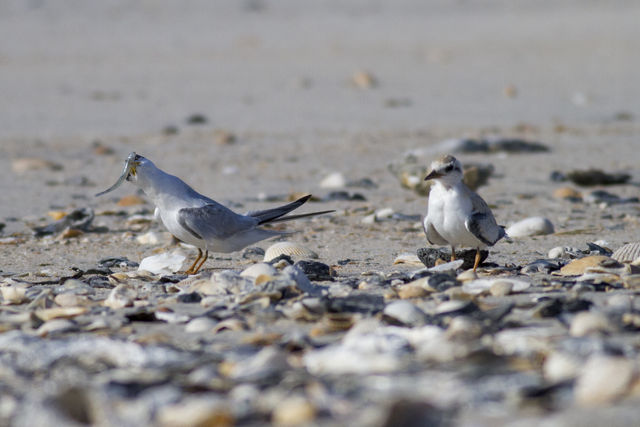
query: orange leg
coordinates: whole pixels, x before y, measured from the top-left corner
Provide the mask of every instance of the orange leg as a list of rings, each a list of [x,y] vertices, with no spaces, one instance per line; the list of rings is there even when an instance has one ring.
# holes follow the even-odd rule
[[[196,265],[201,258],[202,256],[202,250],[198,248],[198,255],[196,259],[189,269],[188,268],[185,272],[185,274],[189,275],[191,274],[195,274],[195,270],[194,269]]]
[[[475,272],[480,262],[481,257],[480,253],[480,249],[477,249],[476,255],[475,256],[475,260],[473,270],[473,272]]]
[[[192,274],[196,274],[201,268],[205,261],[207,260],[208,256],[208,251],[209,250],[205,251],[205,254],[202,260],[195,269]]]
[[[455,249],[452,245],[451,250],[451,256],[450,261],[454,261],[456,260]]]

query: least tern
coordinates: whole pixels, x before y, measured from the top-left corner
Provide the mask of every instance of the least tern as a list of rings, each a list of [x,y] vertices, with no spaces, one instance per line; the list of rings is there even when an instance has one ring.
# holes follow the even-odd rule
[[[431,163],[431,171],[424,180],[434,180],[434,184],[430,189],[428,204],[428,212],[422,224],[428,241],[432,244],[452,246],[451,261],[455,260],[455,246],[476,248],[476,255],[473,270],[475,272],[480,261],[480,250],[488,246],[492,246],[499,240],[506,235],[503,227],[497,224],[490,208],[480,196],[468,188],[462,181],[463,177],[462,165],[456,158],[450,155],[446,155]]]
[[[332,210],[284,216],[309,200],[310,194],[286,205],[270,209],[239,214],[211,199],[198,193],[178,177],[168,174],[157,167],[148,159],[133,152],[126,158],[124,170],[116,183],[106,190],[97,194],[96,197],[115,190],[126,180],[141,188],[156,206],[155,216],[160,219],[169,232],[179,240],[198,248],[198,256],[186,273],[191,274],[197,273],[207,259],[209,251],[227,253],[237,251],[251,244],[271,237],[280,236],[288,233],[258,227],[265,224],[286,221],[333,212]]]

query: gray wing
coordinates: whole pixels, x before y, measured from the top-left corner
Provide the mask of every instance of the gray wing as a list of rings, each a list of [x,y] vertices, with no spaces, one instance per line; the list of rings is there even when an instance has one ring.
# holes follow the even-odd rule
[[[498,225],[489,207],[481,197],[475,193],[469,190],[470,196],[472,201],[473,213],[465,220],[465,228],[486,245],[492,246],[505,235],[504,228]]]
[[[194,208],[183,208],[178,211],[178,223],[197,238],[206,240],[213,239],[226,239],[238,233],[244,232],[253,228],[257,225],[258,220],[254,218],[241,215],[234,212],[222,205],[216,203]]]
[[[428,242],[432,244],[441,245],[447,245],[448,243],[436,230],[433,225],[428,219],[428,216],[426,216],[423,221],[423,229],[426,235]]]

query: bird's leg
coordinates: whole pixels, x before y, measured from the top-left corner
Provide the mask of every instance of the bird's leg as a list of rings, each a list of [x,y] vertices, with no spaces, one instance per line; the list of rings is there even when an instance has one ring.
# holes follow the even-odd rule
[[[188,275],[193,274],[195,273],[194,268],[202,256],[202,251],[199,247],[198,250],[198,255],[196,259],[189,269],[188,269],[184,272]]]
[[[455,251],[455,247],[451,246],[451,256],[450,261],[454,261],[456,260]]]
[[[474,265],[473,270],[473,272],[475,272],[480,262],[481,256],[479,247],[476,252]]]
[[[208,249],[207,251],[206,249],[205,254],[202,260],[195,269],[192,274],[196,274],[201,268],[205,261],[207,260],[208,256]]]

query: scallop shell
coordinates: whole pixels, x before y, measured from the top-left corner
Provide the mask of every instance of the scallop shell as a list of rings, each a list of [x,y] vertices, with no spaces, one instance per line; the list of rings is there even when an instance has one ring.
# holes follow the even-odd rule
[[[299,259],[317,259],[318,255],[309,249],[298,244],[297,243],[284,241],[285,242],[278,242],[269,247],[265,252],[264,259],[265,262],[271,261],[281,255],[285,255]]]
[[[611,257],[619,262],[626,263],[630,263],[636,261],[640,256],[640,242],[635,242],[633,243],[629,243],[617,249],[611,256]]]

